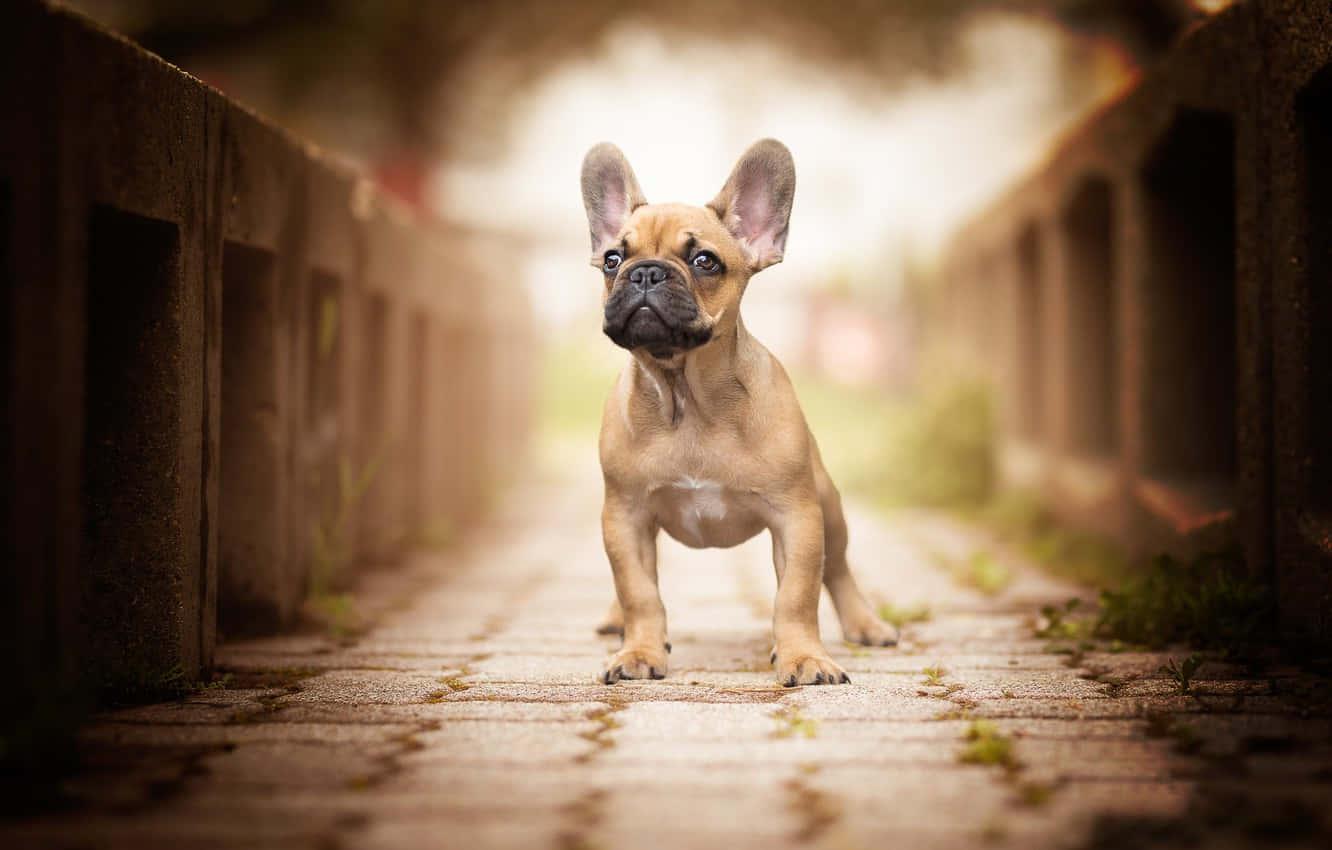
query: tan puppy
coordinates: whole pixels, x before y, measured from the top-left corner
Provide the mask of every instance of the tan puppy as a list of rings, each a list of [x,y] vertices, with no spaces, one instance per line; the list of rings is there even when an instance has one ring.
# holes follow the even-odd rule
[[[582,169],[582,191],[590,226],[594,265],[604,273],[604,332],[633,355],[606,404],[600,436],[600,457],[605,483],[603,535],[618,598],[606,631],[623,631],[623,646],[607,663],[601,681],[665,677],[669,648],[665,611],[657,587],[656,536],[661,529],[690,547],[731,547],[769,529],[778,584],[774,608],[772,660],[782,685],[847,683],[849,679],[821,644],[817,615],[821,581],[829,590],[847,641],[870,645],[894,645],[896,630],[878,619],[859,591],[846,563],[847,532],[838,493],[825,469],[790,382],[781,364],[745,329],[738,309],[751,275],[782,260],[796,179],[790,153],[779,141],[762,140],[745,152],[718,196],[705,206],[648,204],[624,155],[605,142],[588,152]]]

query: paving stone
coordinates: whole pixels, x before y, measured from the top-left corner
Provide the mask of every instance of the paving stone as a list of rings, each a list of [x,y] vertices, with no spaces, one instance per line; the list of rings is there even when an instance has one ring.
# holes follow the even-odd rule
[[[309,654],[229,653],[225,661],[219,662],[225,672],[240,673],[265,670],[300,669],[320,671],[344,669],[360,669],[386,671],[431,672],[459,669],[477,654],[465,648],[449,653],[408,653],[364,651],[359,643],[355,649],[341,649],[335,652]]]
[[[462,720],[446,723],[437,729],[420,733],[416,737],[422,744],[422,748],[406,754],[398,761],[405,766],[416,766],[424,763],[445,762],[456,765],[469,764],[493,765],[500,764],[530,765],[537,763],[566,762],[589,756],[598,749],[598,744],[588,736],[601,730],[601,724],[584,719],[580,721],[567,721],[558,725],[512,721]]]
[[[372,776],[384,770],[382,759],[395,755],[403,747],[395,742],[381,742],[369,745],[294,742],[288,740],[243,744],[230,751],[205,757],[200,764],[206,772],[206,783],[210,785],[229,784],[276,790],[296,787],[312,787],[345,789],[365,777]]]
[[[421,729],[420,724],[408,723],[384,724],[319,724],[253,722],[220,725],[186,724],[102,723],[81,731],[81,741],[98,744],[146,746],[170,746],[232,744],[259,742],[285,742],[319,744],[378,744],[405,736]]]
[[[438,724],[453,719],[505,719],[554,722],[566,719],[585,717],[591,708],[606,705],[592,701],[504,701],[481,699],[469,699],[431,703],[414,703],[394,705],[366,704],[359,705],[315,703],[291,705],[281,710],[263,717],[263,722],[278,725],[289,723],[361,724],[413,723]]]
[[[614,837],[614,847],[654,848],[779,847],[790,843],[798,828],[798,818],[790,809],[787,793],[781,788],[757,788],[739,785],[724,789],[679,785],[647,789],[639,788],[617,789],[608,794],[601,807],[603,812],[599,832]]]
[[[244,694],[228,693],[225,702],[207,702],[195,700],[140,706],[101,714],[94,721],[154,724],[195,724],[214,725],[228,722],[242,707],[254,704],[256,699],[279,693],[273,690],[248,691]]]
[[[549,653],[511,654],[492,656],[468,666],[476,674],[468,680],[480,682],[494,681],[501,682],[536,682],[556,684],[586,684],[596,681],[610,655],[599,651],[563,656]]]
[[[471,812],[482,811],[509,814],[515,807],[560,808],[597,789],[607,787],[600,777],[593,777],[585,764],[570,759],[561,763],[544,765],[537,769],[516,769],[509,763],[452,762],[445,759],[414,759],[401,764],[400,769],[385,777],[364,792],[374,798],[376,806],[382,806],[385,814],[409,815],[415,812],[459,812],[465,815]]]
[[[972,716],[980,718],[998,719],[1005,718],[1040,718],[1077,720],[1081,719],[1140,718],[1146,715],[1150,709],[1148,703],[1142,700],[1118,699],[1005,698],[980,700],[977,704],[968,708]],[[1191,704],[1172,702],[1170,707],[1185,711],[1202,711],[1201,705]]]
[[[377,820],[356,836],[356,846],[370,850],[419,850],[424,847],[446,850],[476,850],[480,848],[539,848],[560,846],[563,836],[577,834],[566,826],[564,814],[557,812],[531,812],[517,816],[471,821],[454,817],[413,819],[408,821],[383,819]]]
[[[1005,846],[1077,848],[1115,818],[1195,818],[1203,787],[1255,800],[1272,811],[1321,812],[1332,762],[1332,709],[1304,690],[1305,674],[1286,667],[1252,679],[1239,667],[1209,660],[1193,695],[1181,695],[1156,669],[1186,651],[1106,653],[1104,642],[1075,660],[1033,634],[1040,604],[1057,604],[1080,591],[1017,563],[1014,587],[992,599],[957,585],[930,552],[969,552],[993,544],[937,515],[910,513],[886,522],[852,504],[852,556],[863,586],[878,600],[931,605],[932,619],[907,626],[898,648],[846,647],[826,597],[819,613],[828,650],[852,673],[853,685],[780,688],[768,661],[774,581],[767,538],[730,550],[694,551],[673,543],[661,546],[660,569],[674,647],[666,680],[602,685],[595,678],[620,639],[594,635],[612,593],[597,533],[599,481],[536,481],[454,551],[415,557],[399,573],[369,574],[357,607],[373,615],[370,630],[350,641],[309,634],[226,643],[217,656],[236,686],[203,691],[177,702],[106,712],[81,732],[89,765],[68,786],[86,796],[84,811],[0,826],[0,845],[9,846],[489,848],[825,848],[968,848],[1003,837]],[[963,739],[979,718],[1010,738],[1018,770],[962,763]],[[1030,806],[1025,797],[1048,785],[1049,798]],[[932,686],[923,668],[946,670]]]
[[[392,671],[355,670],[337,670],[303,680],[300,684],[301,690],[283,698],[288,704],[297,704],[319,702],[351,705],[420,703],[427,700],[447,686],[440,682],[440,676]]]

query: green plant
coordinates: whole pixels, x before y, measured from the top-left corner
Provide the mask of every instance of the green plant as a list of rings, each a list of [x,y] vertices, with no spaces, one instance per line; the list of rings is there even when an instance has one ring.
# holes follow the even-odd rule
[[[845,648],[848,649],[853,657],[871,657],[873,653],[866,647],[856,644],[844,641]]]
[[[350,560],[349,530],[351,522],[365,495],[377,476],[382,463],[386,444],[381,444],[359,471],[355,471],[347,458],[340,459],[338,467],[338,481],[336,505],[331,512],[327,512],[313,523],[311,531],[311,565],[308,589],[309,597],[316,599],[331,593],[336,586]]]
[[[958,755],[959,761],[966,763],[999,766],[1010,771],[1017,770],[1019,766],[1014,750],[1012,737],[1001,733],[992,721],[982,720],[974,720],[964,734],[962,739],[968,744]]]
[[[979,550],[972,553],[955,575],[962,584],[974,587],[987,596],[995,596],[1008,587],[1014,579],[1014,574],[989,552]]]
[[[1182,663],[1177,662],[1172,657],[1166,665],[1161,666],[1157,672],[1173,680],[1180,695],[1186,695],[1191,693],[1192,681],[1194,675],[1202,665],[1204,661],[1202,656],[1195,653],[1184,659]]]
[[[351,637],[364,631],[365,625],[352,594],[334,593],[326,591],[318,594],[312,594],[306,604],[306,614],[326,628],[330,636],[336,639],[343,639]]]
[[[891,397],[876,388],[851,387],[811,375],[796,375],[796,391],[829,470],[845,492],[854,494],[885,508],[924,504],[974,510],[991,497],[994,481],[994,418],[990,394],[983,382],[949,377],[926,383],[926,389],[913,398]]]
[[[884,603],[879,608],[879,615],[882,620],[896,627],[900,628],[909,623],[922,622],[930,620],[933,614],[929,605],[920,605],[900,608],[890,603]]]
[[[1041,607],[1041,614],[1045,621],[1045,625],[1035,630],[1034,635],[1039,638],[1050,639],[1076,638],[1088,633],[1091,624],[1083,620],[1073,620],[1068,617],[1082,605],[1082,599],[1074,597],[1067,600],[1063,606],[1046,605]]]
[[[801,735],[807,738],[813,738],[817,737],[818,724],[817,720],[805,717],[795,708],[784,708],[772,715],[778,726],[774,733],[774,737],[785,738]]]
[[[1124,582],[1117,591],[1102,591],[1102,613],[1094,628],[1097,636],[1157,648],[1180,642],[1204,649],[1217,649],[1231,656],[1254,649],[1266,638],[1273,608],[1269,589],[1247,573],[1240,550],[1236,547],[1222,551],[1205,553],[1185,562],[1166,554],[1158,556],[1147,571]]]
[[[127,667],[120,670],[118,678],[106,682],[101,693],[101,702],[106,706],[129,705],[178,699],[200,691],[228,688],[232,676],[229,672],[211,681],[193,681],[187,678],[178,663],[166,668],[146,667]]]
[[[941,666],[936,664],[934,666],[923,668],[922,673],[926,676],[925,684],[933,686],[939,686],[943,684],[941,680],[948,675],[948,671]]]
[[[1024,782],[1018,786],[1018,799],[1021,804],[1028,807],[1040,807],[1047,804],[1053,796],[1056,787],[1052,784],[1040,782]]]
[[[1027,557],[1043,566],[1049,572],[1081,583],[1103,586],[1117,586],[1131,574],[1131,562],[1127,555],[1111,541],[1096,535],[1063,527],[1038,496],[1030,493],[1017,493],[997,497],[982,508],[978,516],[981,522],[995,530],[1001,538],[1017,546]]]

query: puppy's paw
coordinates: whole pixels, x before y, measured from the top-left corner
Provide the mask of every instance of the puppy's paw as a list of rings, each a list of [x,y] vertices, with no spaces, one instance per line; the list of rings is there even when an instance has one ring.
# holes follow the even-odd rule
[[[600,677],[603,684],[613,684],[623,679],[663,679],[667,671],[667,645],[663,645],[660,649],[622,648],[608,661]]]
[[[794,654],[784,655],[779,649],[774,665],[776,666],[778,683],[785,687],[794,687],[798,685],[837,684],[850,683],[850,679],[843,669],[825,654]]]
[[[897,628],[870,615],[844,625],[844,637],[847,642],[860,645],[885,647],[894,646],[898,643],[899,635]]]

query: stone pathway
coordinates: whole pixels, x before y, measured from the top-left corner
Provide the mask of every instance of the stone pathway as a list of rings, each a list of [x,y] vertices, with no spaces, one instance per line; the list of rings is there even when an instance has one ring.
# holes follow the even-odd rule
[[[592,634],[613,592],[598,536],[599,488],[594,459],[577,457],[578,477],[548,477],[512,495],[496,520],[459,551],[416,556],[404,569],[371,575],[358,596],[374,627],[356,638],[304,635],[230,643],[217,658],[231,679],[185,700],[103,714],[83,732],[86,767],[68,787],[86,803],[79,809],[0,826],[0,845],[14,847],[616,848],[963,848],[985,843],[1016,847],[1327,846],[1332,780],[1332,721],[1324,682],[1272,668],[1256,680],[1216,661],[1205,666],[1196,696],[1172,696],[1173,683],[1155,673],[1167,655],[1081,649],[1033,637],[1040,605],[1089,594],[1006,558],[1018,578],[994,598],[960,584],[939,565],[987,545],[945,520],[920,514],[891,521],[851,508],[852,563],[870,597],[905,608],[928,604],[931,619],[906,626],[900,648],[867,650],[843,645],[827,602],[820,618],[829,648],[855,681],[850,687],[777,688],[767,660],[773,578],[766,537],[733,550],[697,552],[663,541],[661,573],[674,647],[668,679],[603,686],[594,679],[617,640]]]

